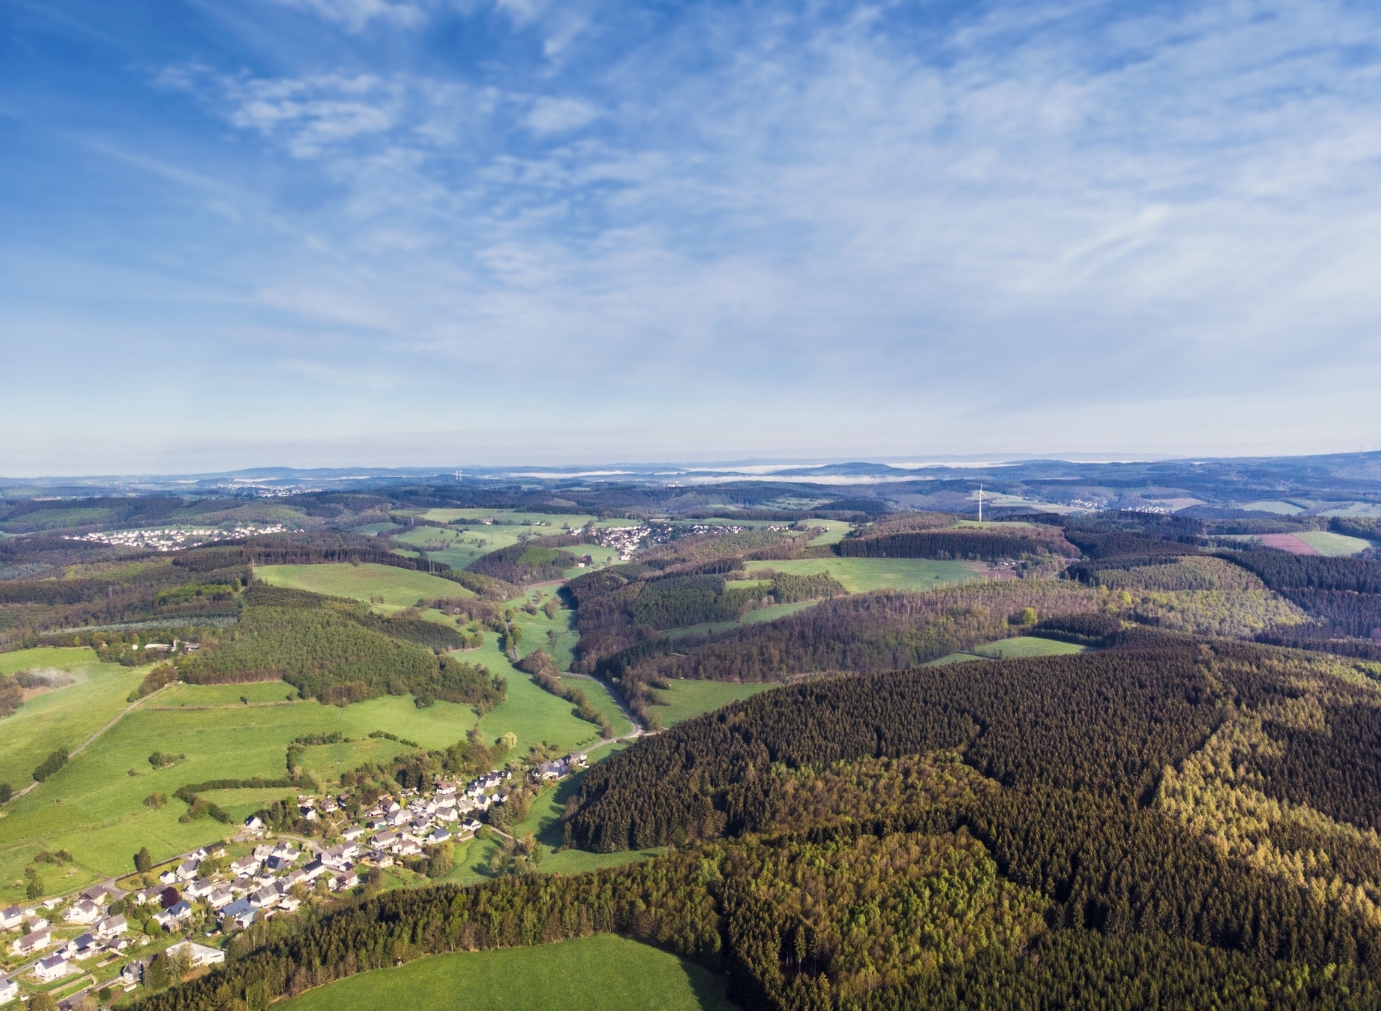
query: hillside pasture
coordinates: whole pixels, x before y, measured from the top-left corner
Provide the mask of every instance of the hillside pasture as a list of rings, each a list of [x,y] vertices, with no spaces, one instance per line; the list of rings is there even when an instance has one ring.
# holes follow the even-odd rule
[[[653,947],[613,935],[603,934],[544,946],[439,955],[333,982],[282,1004],[283,1011],[336,1011],[339,1007],[363,1011],[387,1011],[405,1007],[412,1011],[468,1011],[472,1009],[502,1009],[506,1011],[604,1011],[613,1007],[625,1011],[734,1011],[725,994],[725,979],[698,965]]]
[[[302,590],[325,595],[349,598],[368,603],[372,597],[383,597],[381,611],[395,611],[415,604],[420,599],[455,598],[474,596],[471,592],[453,581],[413,570],[371,563],[365,564],[332,563],[316,565],[277,565],[256,567],[256,578],[269,585]]]
[[[1368,540],[1327,531],[1310,531],[1296,535],[1299,539],[1312,548],[1319,554],[1328,557],[1344,557],[1354,555],[1375,546]]]
[[[744,683],[704,680],[674,679],[669,681],[670,688],[656,691],[657,698],[668,705],[657,705],[653,711],[659,715],[664,726],[670,727],[696,716],[711,712],[731,703],[779,686],[773,683]]]
[[[799,575],[827,572],[837,580],[851,593],[863,593],[881,589],[925,592],[942,585],[951,585],[980,578],[973,566],[963,562],[920,559],[853,558],[828,557],[749,563],[748,573],[769,569]]]
[[[982,659],[1015,659],[1083,653],[1089,650],[1087,646],[1034,636],[1022,636],[992,642],[975,647],[971,650],[954,653],[930,662],[927,666],[937,666]]]
[[[82,666],[98,664],[99,660],[93,650],[87,647],[38,647],[36,648],[0,653],[0,674],[12,674],[24,671],[37,671],[50,670],[69,671]]]
[[[56,747],[75,749],[128,706],[127,697],[150,669],[98,663],[90,650],[33,649],[0,655],[13,670],[57,668],[73,678],[73,684],[33,695],[13,714],[0,721],[0,782],[9,782],[16,791],[32,782],[32,770]],[[72,663],[79,655],[86,663]]]

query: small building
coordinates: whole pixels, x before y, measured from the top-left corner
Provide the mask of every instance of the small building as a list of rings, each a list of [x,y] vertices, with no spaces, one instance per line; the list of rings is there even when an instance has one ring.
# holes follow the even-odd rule
[[[176,869],[175,873],[178,881],[193,881],[196,877],[200,861],[189,859],[180,864]]]
[[[18,983],[11,979],[0,977],[0,1005],[6,1004],[19,998],[20,994],[20,989]]]
[[[47,929],[33,930],[30,934],[22,936],[12,943],[11,952],[22,958],[27,958],[45,949],[50,945],[52,940],[51,931]]]
[[[76,938],[68,941],[58,953],[70,960],[84,960],[97,954],[99,949],[97,938],[91,932],[86,932]]]
[[[50,982],[61,978],[72,971],[72,967],[63,956],[55,954],[39,960],[33,968],[33,975],[43,982]]]
[[[82,893],[82,897],[90,900],[99,905],[105,905],[123,898],[126,894],[112,884],[102,883],[93,886]]]
[[[264,831],[265,827],[264,823],[256,816],[251,815],[242,825],[245,829],[253,833],[259,833]]]
[[[6,909],[0,910],[0,931],[7,931],[19,928],[22,924],[24,918],[23,911],[17,906],[13,906]]]
[[[234,901],[234,897],[230,888],[226,886],[220,886],[215,889],[206,897],[206,901],[212,910],[219,911]]]
[[[236,929],[243,929],[252,923],[257,913],[256,907],[247,899],[242,898],[231,903],[220,910],[220,917],[223,930],[232,927]]]
[[[98,937],[109,938],[124,934],[127,930],[127,920],[123,914],[99,920],[95,927],[95,932]]]
[[[101,909],[96,903],[89,899],[83,898],[74,903],[64,912],[64,918],[66,922],[84,925],[95,923],[101,916]]]
[[[208,877],[203,877],[195,881],[185,889],[184,894],[194,899],[201,899],[207,896],[216,889],[217,886],[215,881]]]
[[[184,900],[181,900],[162,912],[155,915],[153,919],[166,931],[171,931],[191,917],[192,911],[191,905]]]
[[[246,856],[231,862],[229,870],[236,877],[246,876],[251,875],[259,869],[261,861],[253,856]]]
[[[167,952],[169,956],[185,954],[190,956],[192,968],[224,963],[226,954],[223,950],[199,944],[189,941],[185,941],[168,947]]]
[[[133,960],[122,967],[119,976],[120,981],[128,987],[142,983],[144,969],[150,959],[142,958]]]

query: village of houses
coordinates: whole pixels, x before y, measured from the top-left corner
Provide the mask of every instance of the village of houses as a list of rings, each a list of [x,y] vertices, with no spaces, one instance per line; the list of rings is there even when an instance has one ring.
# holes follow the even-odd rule
[[[327,847],[301,837],[273,839],[260,819],[251,815],[233,838],[224,844],[194,850],[138,879],[157,882],[123,890],[112,880],[75,895],[0,910],[0,1008],[43,991],[61,995],[60,1008],[74,1009],[86,993],[97,987],[130,993],[140,986],[152,956],[164,951],[192,972],[224,961],[229,938],[257,921],[297,910],[308,901],[352,894],[370,868],[384,869],[439,845],[470,840],[482,827],[481,816],[507,800],[512,771],[492,770],[464,784],[438,781],[430,792],[411,790],[380,798],[353,823],[342,817],[349,796],[298,796],[301,817],[329,828],[322,836],[337,841]],[[584,754],[572,754],[530,770],[533,781],[550,783],[565,777],[586,763]]]

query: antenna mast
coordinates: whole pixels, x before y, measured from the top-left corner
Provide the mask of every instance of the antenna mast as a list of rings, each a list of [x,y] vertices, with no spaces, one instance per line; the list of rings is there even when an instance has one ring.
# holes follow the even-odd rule
[[[982,516],[983,504],[983,487],[980,483],[980,488],[978,494],[978,522],[981,527],[983,520]]]

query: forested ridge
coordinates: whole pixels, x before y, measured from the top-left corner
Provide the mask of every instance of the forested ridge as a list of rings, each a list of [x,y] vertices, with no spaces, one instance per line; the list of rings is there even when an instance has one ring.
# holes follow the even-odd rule
[[[179,677],[193,684],[226,683],[281,679],[296,687],[303,697],[315,697],[327,703],[347,704],[386,694],[413,694],[419,707],[441,700],[472,705],[484,713],[504,699],[507,688],[501,678],[491,677],[487,670],[436,652],[464,645],[464,637],[454,629],[405,614],[384,618],[357,602],[257,584],[247,589],[239,622],[198,653],[178,660]]]
[[[155,1011],[207,1011],[263,1004],[345,975],[438,952],[545,943],[612,930],[696,958],[730,975],[732,997],[747,1011],[890,1011],[905,1008],[1372,1008],[1380,1006],[1381,940],[1381,845],[1371,831],[1381,753],[1368,747],[1381,700],[1365,669],[1297,652],[1133,630],[1103,653],[839,677],[779,688],[642,741],[589,770],[567,820],[572,841],[602,849],[670,843],[671,851],[644,864],[568,877],[514,876],[466,888],[392,892],[311,922],[286,923],[218,971],[143,1003]]]

